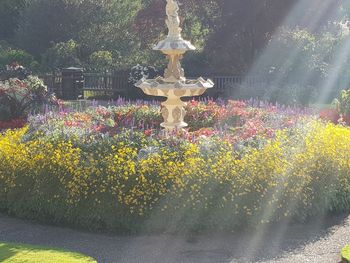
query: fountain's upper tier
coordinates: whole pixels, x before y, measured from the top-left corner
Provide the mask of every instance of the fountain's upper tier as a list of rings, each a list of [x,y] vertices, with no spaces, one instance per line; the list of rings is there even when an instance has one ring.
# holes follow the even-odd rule
[[[190,42],[185,40],[180,37],[180,38],[167,37],[165,40],[159,42],[159,43],[152,49],[161,51],[166,54],[183,54],[187,51],[196,50],[195,46],[193,46]]]
[[[167,16],[166,22],[169,31],[166,39],[158,43],[154,48],[154,50],[158,50],[166,54],[169,60],[168,66],[164,73],[164,77],[158,77],[155,79],[142,79],[135,85],[142,89],[147,95],[162,96],[166,97],[170,94],[168,91],[173,90],[177,90],[175,96],[183,94],[182,96],[198,96],[203,94],[205,90],[214,86],[214,83],[210,80],[205,80],[202,78],[191,80],[187,80],[180,62],[184,53],[188,51],[197,49],[189,42],[183,39],[181,35],[180,20],[178,13],[179,9],[179,6],[176,0],[167,0],[166,10]]]
[[[204,88],[206,89],[211,88],[215,85],[214,84],[210,79],[206,80],[201,77],[197,79],[187,79],[184,81],[179,80],[175,83],[169,83],[165,81],[163,77],[158,77],[155,79],[142,79],[137,83],[134,85],[138,87],[155,88],[170,88],[181,89],[188,88],[192,89],[197,88]]]
[[[184,54],[187,51],[194,50],[196,49],[190,42],[183,39],[181,35],[182,30],[180,26],[180,20],[178,12],[179,10],[179,6],[176,0],[167,0],[166,11],[167,17],[166,22],[168,29],[168,35],[166,39],[158,43],[154,48],[154,50],[158,50],[168,55]]]
[[[193,80],[179,81],[175,83],[169,83],[165,82],[161,77],[157,77],[159,78],[146,80],[144,79],[140,80],[136,85],[138,87],[142,89],[144,93],[148,95],[164,97],[169,97],[169,95],[173,97],[195,96],[199,96],[203,94],[206,90],[213,87],[214,83],[210,80],[206,80],[202,78],[194,79]],[[168,92],[172,92],[171,94]]]

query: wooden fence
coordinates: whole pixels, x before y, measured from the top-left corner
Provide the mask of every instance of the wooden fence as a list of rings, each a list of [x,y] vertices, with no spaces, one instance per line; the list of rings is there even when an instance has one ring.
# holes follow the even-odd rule
[[[142,91],[136,88],[129,80],[129,74],[111,74],[89,73],[83,73],[83,87],[80,93],[84,98],[104,96],[111,97],[116,97],[121,96],[129,98],[144,98],[145,96]],[[203,77],[212,79],[215,85],[213,89],[208,90],[205,96],[218,97],[224,96],[226,97],[236,90],[243,86],[246,87],[251,87],[258,88],[266,85],[266,81],[264,78],[252,76],[245,77],[239,76],[205,76]],[[42,77],[50,92],[54,92],[59,98],[63,93],[62,88],[63,78],[61,74],[52,74],[43,76]],[[72,89],[74,88],[75,82],[74,78],[70,78],[67,82],[72,82]]]
[[[215,85],[213,91],[216,94],[220,97],[221,96],[225,96],[225,97],[229,96],[237,90],[243,87],[251,87],[256,89],[260,89],[266,85],[267,81],[265,78],[254,76],[214,76],[210,78],[213,80],[213,81]]]
[[[54,93],[59,97],[63,96],[62,95],[62,75],[60,74],[49,74],[47,75],[39,76],[40,78],[44,80],[45,85],[47,85],[48,89],[48,90],[50,93]]]

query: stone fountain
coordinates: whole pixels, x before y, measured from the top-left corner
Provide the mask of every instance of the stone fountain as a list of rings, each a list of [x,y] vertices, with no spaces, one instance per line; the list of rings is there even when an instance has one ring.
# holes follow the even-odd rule
[[[185,109],[186,103],[181,100],[182,97],[201,96],[208,88],[212,88],[215,84],[210,80],[204,80],[203,78],[193,79],[186,79],[184,72],[180,62],[184,54],[188,51],[197,49],[189,42],[183,39],[181,35],[180,21],[178,13],[179,9],[179,6],[176,0],[167,0],[166,11],[167,16],[166,23],[169,31],[166,39],[158,43],[154,48],[154,50],[158,50],[165,54],[169,60],[168,66],[164,73],[163,77],[160,76],[154,79],[142,79],[135,85],[142,89],[145,94],[153,96],[166,97],[166,101],[162,103],[162,115],[165,121],[160,125],[168,131],[171,131],[177,129],[181,129],[188,126],[184,121],[186,113]]]

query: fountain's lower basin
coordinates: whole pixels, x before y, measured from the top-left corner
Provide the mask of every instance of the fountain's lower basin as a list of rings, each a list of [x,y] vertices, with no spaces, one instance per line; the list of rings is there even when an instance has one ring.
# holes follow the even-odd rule
[[[184,118],[186,114],[186,111],[184,107],[187,104],[180,99],[183,97],[188,97],[199,96],[203,95],[208,88],[212,88],[215,84],[210,80],[205,80],[201,78],[193,80],[179,81],[174,83],[164,82],[162,78],[156,78],[158,79],[141,80],[135,85],[142,89],[144,93],[148,95],[161,97],[165,97],[168,99],[162,103],[162,115],[165,121],[160,125],[167,130],[181,129],[189,126],[184,122]]]

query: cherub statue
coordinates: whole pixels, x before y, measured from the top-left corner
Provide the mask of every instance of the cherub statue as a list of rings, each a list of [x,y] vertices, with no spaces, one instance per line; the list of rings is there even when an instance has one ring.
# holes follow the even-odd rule
[[[168,27],[169,31],[169,36],[175,37],[179,37],[181,36],[180,19],[178,14],[179,8],[178,4],[176,0],[167,0],[166,12],[168,19],[167,17],[166,23]]]

